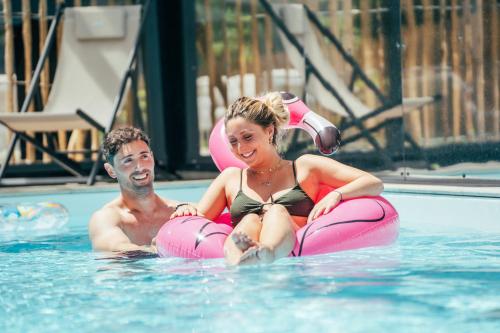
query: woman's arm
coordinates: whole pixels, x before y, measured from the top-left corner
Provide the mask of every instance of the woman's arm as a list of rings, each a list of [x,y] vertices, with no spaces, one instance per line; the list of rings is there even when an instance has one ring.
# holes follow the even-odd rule
[[[208,219],[212,220],[219,216],[223,210],[227,207],[227,198],[226,187],[230,180],[239,175],[240,169],[231,167],[224,170],[221,173],[211,184],[205,193],[200,201],[197,206],[198,212],[205,216]]]
[[[375,196],[381,194],[384,188],[381,180],[367,172],[348,166],[326,157],[311,155],[304,155],[297,162],[303,164],[309,172],[309,177],[312,177],[315,181],[316,186],[323,184],[336,188],[316,204],[309,217],[308,221],[329,212],[342,200],[363,196]]]

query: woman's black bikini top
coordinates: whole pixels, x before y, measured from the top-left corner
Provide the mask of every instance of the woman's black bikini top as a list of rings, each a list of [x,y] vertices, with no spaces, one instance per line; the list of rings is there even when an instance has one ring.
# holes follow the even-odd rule
[[[237,225],[245,215],[252,213],[258,214],[262,214],[265,205],[279,204],[284,206],[287,209],[291,216],[296,216],[307,217],[315,204],[313,200],[309,197],[301,187],[297,180],[296,174],[295,161],[292,163],[295,182],[295,186],[290,190],[275,200],[271,193],[270,202],[263,203],[249,197],[242,191],[242,180],[243,170],[241,170],[240,177],[240,188],[230,208],[230,213],[233,226]]]

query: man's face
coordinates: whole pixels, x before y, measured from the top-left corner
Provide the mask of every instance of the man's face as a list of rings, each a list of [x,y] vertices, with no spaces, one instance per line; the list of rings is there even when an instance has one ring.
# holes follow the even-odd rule
[[[154,178],[154,160],[152,152],[146,143],[141,140],[136,140],[122,146],[113,159],[114,164],[113,166],[108,163],[105,164],[105,167],[111,177],[116,178],[121,187],[135,191],[144,188],[151,188]]]

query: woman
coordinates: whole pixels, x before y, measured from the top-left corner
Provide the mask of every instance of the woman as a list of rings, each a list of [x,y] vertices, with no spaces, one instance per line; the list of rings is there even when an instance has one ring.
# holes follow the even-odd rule
[[[224,170],[213,182],[197,206],[198,213],[209,219],[214,219],[227,207],[229,207],[234,229],[224,244],[225,257],[229,264],[268,263],[288,255],[294,247],[296,230],[318,217],[331,211],[341,200],[362,196],[377,196],[383,191],[383,185],[381,180],[363,171],[347,166],[328,158],[314,155],[304,155],[293,161],[283,160],[277,149],[279,132],[283,125],[287,123],[289,115],[279,93],[269,93],[260,99],[241,97],[230,106],[225,115],[226,132],[233,154],[249,166],[243,170],[232,167]],[[320,183],[336,188],[315,205],[313,199],[317,197]],[[188,215],[189,206],[179,206],[173,216]]]

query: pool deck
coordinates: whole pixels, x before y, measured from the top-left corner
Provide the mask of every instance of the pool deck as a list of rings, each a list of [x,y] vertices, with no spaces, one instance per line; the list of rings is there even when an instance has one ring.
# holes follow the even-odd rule
[[[401,193],[424,194],[458,196],[500,198],[500,186],[467,186],[447,185],[439,184],[435,185],[427,184],[408,184],[397,182],[384,181],[385,193]],[[91,186],[73,183],[62,185],[27,186],[17,187],[6,187],[0,188],[0,197],[5,196],[37,194],[38,193],[64,193],[114,191],[118,190],[118,184],[110,182],[101,182]],[[212,179],[206,179],[204,180],[166,181],[158,181],[155,185],[155,189],[161,189],[182,187],[183,188],[191,186],[195,187],[202,186],[208,186]]]
[[[404,184],[394,183],[385,183],[384,186],[386,192],[395,193],[429,194],[434,194],[456,196],[488,197],[489,198],[500,198],[500,187],[470,187],[438,185]]]

